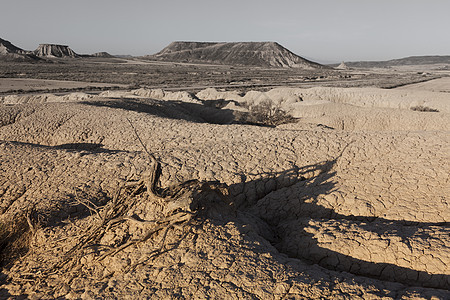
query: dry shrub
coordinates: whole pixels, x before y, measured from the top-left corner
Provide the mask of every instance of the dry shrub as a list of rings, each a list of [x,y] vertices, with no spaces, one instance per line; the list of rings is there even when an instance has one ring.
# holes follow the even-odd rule
[[[100,263],[107,257],[113,256],[122,251],[134,245],[138,245],[149,241],[153,246],[152,252],[122,270],[125,273],[130,273],[138,266],[144,264],[160,255],[177,247],[178,243],[189,234],[190,226],[197,223],[198,217],[205,213],[207,205],[211,204],[210,197],[224,199],[228,193],[225,185],[217,182],[207,182],[195,180],[190,180],[178,185],[162,188],[156,186],[159,177],[160,163],[151,155],[152,161],[150,169],[142,179],[136,182],[129,182],[118,188],[112,200],[102,207],[97,207],[89,200],[81,202],[95,214],[94,221],[90,224],[74,238],[70,236],[61,239],[55,244],[62,249],[69,249],[54,263],[50,263],[45,266],[37,273],[28,278],[40,283],[45,281],[50,274],[57,274],[64,277],[69,281],[78,276],[83,272],[82,258],[93,254],[93,263]],[[146,220],[142,219],[133,212],[135,208],[142,201],[153,202],[162,209],[156,213],[156,219]],[[142,234],[134,235],[119,226],[125,223],[139,225],[143,230]],[[112,231],[123,236],[119,240],[104,244],[101,239]],[[183,233],[171,243],[167,242],[167,237],[175,231],[181,229]]]
[[[265,100],[256,105],[248,106],[249,112],[246,114],[240,114],[237,119],[238,122],[248,124],[263,126],[270,126],[274,127],[283,124],[292,123],[297,121],[297,119],[282,109],[277,105],[273,104],[270,100]]]
[[[61,239],[57,243],[61,249],[68,249],[54,264],[49,264],[41,270],[39,275],[35,275],[34,279],[44,280],[50,274],[57,274],[71,278],[76,278],[83,265],[80,260],[90,254],[95,254],[95,262],[100,262],[108,256],[113,256],[129,247],[150,241],[155,245],[152,253],[124,269],[124,272],[130,272],[139,265],[148,261],[171,249],[166,240],[170,231],[177,229],[188,229],[197,218],[205,212],[205,207],[211,204],[211,197],[224,200],[228,194],[226,185],[216,182],[208,182],[196,180],[189,180],[180,184],[163,188],[158,186],[159,178],[162,172],[160,163],[146,148],[132,123],[128,120],[138,139],[151,161],[149,168],[143,175],[141,179],[135,182],[127,182],[120,186],[110,201],[100,208],[88,199],[80,200],[80,204],[84,205],[92,212],[95,217],[92,222],[88,225],[75,238],[69,237]],[[102,238],[113,230],[118,230],[123,223],[136,224],[143,228],[143,233],[135,236],[123,230],[123,238],[110,244],[102,244]],[[135,212],[136,205],[144,201],[155,204],[155,207],[159,207],[155,213],[155,218],[148,220],[141,219]],[[160,235],[160,241],[156,241],[156,235]],[[184,236],[189,232],[185,231]]]
[[[414,111],[425,112],[439,112],[439,110],[437,109],[435,109],[427,107],[421,105],[417,106],[416,106],[409,108]]]

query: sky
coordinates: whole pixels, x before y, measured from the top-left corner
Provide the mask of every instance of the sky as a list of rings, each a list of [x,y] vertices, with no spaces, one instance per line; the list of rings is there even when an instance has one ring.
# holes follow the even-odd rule
[[[229,42],[252,41],[275,41],[300,56],[324,63],[366,60],[384,60],[419,55],[450,55],[450,39],[448,33],[450,26],[450,0],[444,0],[245,0],[107,0],[0,0],[0,37],[23,49],[34,50],[41,43],[68,44],[76,53],[87,54],[104,51],[114,54],[144,55],[156,53],[173,41],[206,41]]]

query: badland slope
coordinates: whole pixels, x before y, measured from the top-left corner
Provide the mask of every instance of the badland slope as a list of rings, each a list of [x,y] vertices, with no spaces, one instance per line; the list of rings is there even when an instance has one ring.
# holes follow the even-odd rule
[[[297,55],[275,42],[233,42],[229,43],[199,42],[184,42],[178,41],[172,43],[161,51],[153,55],[147,57],[147,58],[165,61],[199,63],[213,63],[233,65],[242,65],[264,67],[285,67],[311,69],[325,68],[324,66],[301,57]]]
[[[28,52],[14,45],[10,42],[6,40],[0,38],[0,60],[5,61],[25,61],[38,60],[39,58]]]
[[[61,58],[65,57],[76,58],[81,56],[79,55],[72,50],[69,46],[64,45],[50,44],[40,44],[39,46],[34,52],[35,55],[41,57],[56,57]]]
[[[450,169],[448,93],[414,94],[414,90],[332,89],[319,87],[315,89],[276,89],[265,92],[250,91],[243,95],[235,91],[204,90],[194,94],[159,90],[107,91],[100,94],[29,95],[34,98],[7,98],[0,106],[0,236],[3,247],[0,252],[0,264],[9,264],[0,271],[0,298],[62,298],[66,299],[127,298],[169,299],[173,298],[264,299],[450,299],[450,207],[448,186]],[[252,110],[262,103],[284,108],[299,118],[298,122],[276,126],[254,126],[235,122],[233,110]],[[418,104],[440,109],[438,113],[413,111],[408,106]],[[228,98],[227,106],[218,108],[209,104]],[[421,102],[431,98],[434,102]]]

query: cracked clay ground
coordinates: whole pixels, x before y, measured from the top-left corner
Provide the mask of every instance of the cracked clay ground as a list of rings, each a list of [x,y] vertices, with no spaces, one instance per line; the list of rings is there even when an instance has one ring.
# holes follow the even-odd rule
[[[221,299],[303,299],[307,298],[360,299],[450,299],[450,199],[450,138],[447,123],[431,130],[393,130],[395,124],[384,130],[370,130],[370,124],[364,123],[364,130],[333,129],[313,122],[318,109],[330,113],[329,106],[318,106],[307,121],[270,127],[235,124],[212,124],[196,112],[192,103],[142,100],[131,105],[129,99],[105,98],[84,101],[0,105],[0,210],[2,222],[13,220],[32,208],[32,223],[37,224],[30,239],[30,252],[1,270],[0,297],[19,295],[33,299],[64,297],[68,299],[206,298]],[[151,163],[138,138],[161,163],[160,186],[164,187],[191,179],[226,184],[226,192],[223,197],[208,194],[202,202],[204,213],[188,224],[179,224],[110,255],[98,258],[108,250],[145,233],[145,222],[125,222],[106,228],[101,239],[84,252],[74,266],[61,264],[69,249],[78,243],[82,232],[97,221],[98,215],[81,204],[86,199],[99,210],[112,199],[120,184],[144,176]],[[168,205],[151,199],[144,192],[129,208],[126,215],[141,220],[152,220]],[[418,116],[426,125],[436,118],[447,119],[448,113],[426,113],[405,111],[404,115]],[[398,115],[399,109],[387,108],[382,113]]]

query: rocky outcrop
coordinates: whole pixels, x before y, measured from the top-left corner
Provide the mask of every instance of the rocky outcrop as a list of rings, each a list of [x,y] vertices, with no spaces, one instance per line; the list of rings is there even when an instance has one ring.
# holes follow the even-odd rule
[[[38,48],[34,51],[30,51],[24,50],[14,45],[10,42],[6,40],[0,39],[0,60],[5,61],[18,61],[16,62],[25,61],[42,60],[42,58],[84,58],[92,57],[111,58],[116,57],[106,52],[101,52],[95,53],[91,55],[84,55],[78,54],[72,50],[69,46],[64,45],[50,44],[40,44]]]
[[[336,69],[343,70],[347,70],[349,69],[347,65],[346,66],[345,62],[341,62],[341,63],[340,65],[336,67]]]
[[[39,46],[34,52],[35,55],[41,57],[55,57],[62,58],[64,57],[77,58],[81,56],[79,55],[72,50],[69,46],[64,45],[48,44],[40,44]]]
[[[26,54],[27,52],[24,50],[14,45],[10,42],[6,40],[4,40],[0,38],[0,55],[2,55],[10,53]]]
[[[166,61],[181,62],[208,63],[212,63],[232,65],[241,65],[263,67],[285,67],[309,69],[325,68],[322,65],[305,59],[293,53],[276,42],[246,42],[224,43],[200,42],[173,42],[161,51],[146,58]]]
[[[38,60],[39,58],[29,52],[22,49],[14,45],[10,42],[6,40],[4,40],[0,38],[0,60],[5,61],[27,61]]]

